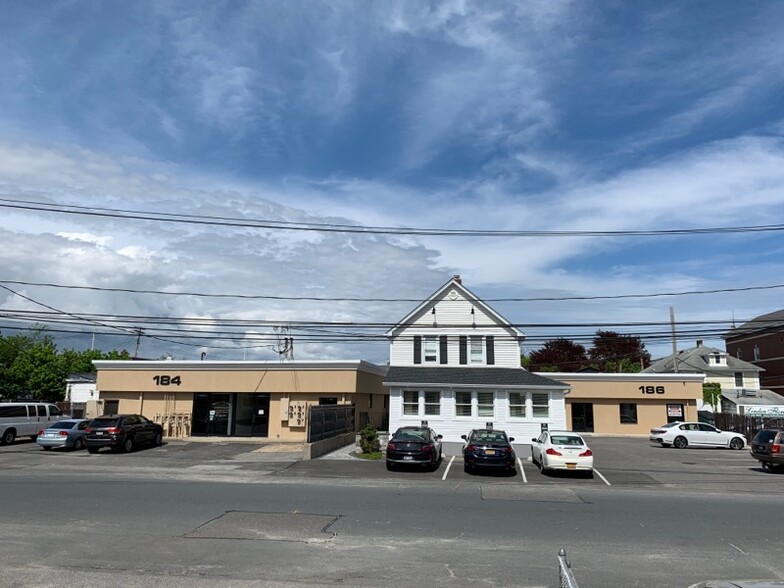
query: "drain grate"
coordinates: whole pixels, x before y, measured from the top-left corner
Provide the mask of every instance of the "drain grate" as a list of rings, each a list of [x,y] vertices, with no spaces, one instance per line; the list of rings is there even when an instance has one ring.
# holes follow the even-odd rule
[[[222,515],[185,534],[185,538],[205,538],[302,542],[323,542],[332,539],[336,534],[327,530],[340,516],[296,513],[267,513],[236,511],[227,511]]]

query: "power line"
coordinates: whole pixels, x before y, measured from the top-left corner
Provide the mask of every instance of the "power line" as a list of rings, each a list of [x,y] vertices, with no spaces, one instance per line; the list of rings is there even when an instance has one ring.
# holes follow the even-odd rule
[[[39,287],[107,292],[212,298],[221,298],[259,300],[343,302],[422,302],[422,298],[371,298],[349,297],[320,297],[231,294],[227,293],[179,292],[143,289],[119,288],[22,281],[0,279],[0,284],[6,284]],[[483,298],[482,302],[526,302],[551,301],[601,300],[666,297],[756,291],[784,288],[784,283],[767,285],[687,291],[610,295],[555,297],[521,297]]]
[[[721,234],[777,232],[784,231],[784,224],[756,225],[670,229],[632,230],[564,230],[558,231],[459,229],[378,226],[366,226],[332,223],[316,223],[281,221],[265,219],[246,219],[228,217],[93,207],[10,199],[0,199],[0,207],[6,208],[63,214],[160,222],[274,230],[367,234],[457,237],[593,237],[706,235]]]

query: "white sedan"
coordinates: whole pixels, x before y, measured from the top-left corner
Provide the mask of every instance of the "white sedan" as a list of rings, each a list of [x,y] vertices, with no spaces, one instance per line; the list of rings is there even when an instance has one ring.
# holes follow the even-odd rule
[[[723,431],[707,423],[695,422],[671,422],[650,430],[650,442],[659,443],[664,447],[671,446],[681,449],[691,446],[698,447],[727,447],[737,450],[743,449],[747,443],[745,436],[739,433],[728,431]]]
[[[532,459],[539,466],[543,472],[547,470],[570,470],[588,472],[591,476],[593,472],[593,453],[580,435],[570,431],[545,431],[537,438],[533,438],[531,447]]]

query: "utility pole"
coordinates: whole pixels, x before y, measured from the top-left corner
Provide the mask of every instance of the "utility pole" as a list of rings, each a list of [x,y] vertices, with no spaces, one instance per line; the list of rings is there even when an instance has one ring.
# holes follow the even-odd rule
[[[138,354],[140,345],[140,341],[142,334],[143,336],[144,330],[141,328],[136,328],[135,331],[137,335],[135,351],[134,355],[134,359],[138,359]]]
[[[674,372],[677,373],[679,372],[677,360],[677,351],[676,332],[675,325],[674,308],[671,306],[669,309],[671,327],[672,337],[672,345],[674,365]]]
[[[293,337],[289,337],[290,331],[290,326],[275,326],[274,330],[277,336],[277,343],[275,347],[275,350],[279,355],[281,361],[291,361],[294,357],[293,351],[294,341]]]

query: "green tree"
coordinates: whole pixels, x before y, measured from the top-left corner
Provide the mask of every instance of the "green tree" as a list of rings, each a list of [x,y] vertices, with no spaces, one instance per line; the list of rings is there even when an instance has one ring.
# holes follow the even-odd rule
[[[708,382],[703,384],[703,401],[707,404],[711,405],[715,412],[717,412],[721,402],[721,384],[714,382]]]
[[[529,358],[529,369],[536,371],[578,371],[587,364],[587,357],[585,347],[570,340],[560,338],[545,342],[542,348],[531,352]]]
[[[650,365],[651,357],[640,337],[620,334],[614,331],[608,331],[598,330],[593,339],[591,348],[588,353],[591,364],[601,371],[610,373],[625,372],[638,372]]]

